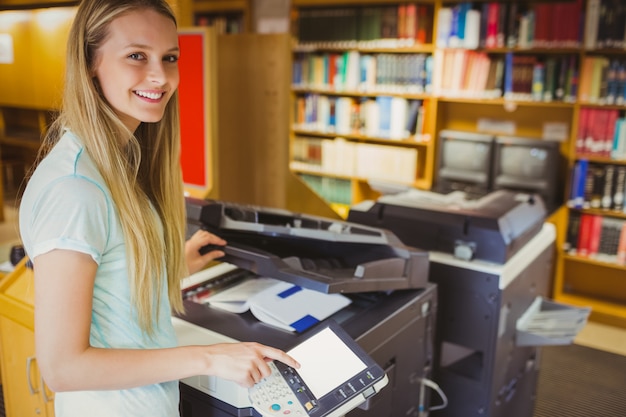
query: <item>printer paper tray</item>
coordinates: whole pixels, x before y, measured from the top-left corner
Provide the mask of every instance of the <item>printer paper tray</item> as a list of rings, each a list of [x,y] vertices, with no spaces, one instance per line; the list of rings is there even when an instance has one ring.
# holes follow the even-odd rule
[[[282,258],[267,252],[236,243],[230,243],[224,249],[225,255],[221,260],[263,276],[279,279],[306,288],[326,293],[343,293],[366,292],[422,288],[426,287],[428,272],[428,258],[424,256],[410,257],[406,259],[397,257],[375,260],[357,265],[355,268],[340,268],[313,270],[306,269],[297,257]]]

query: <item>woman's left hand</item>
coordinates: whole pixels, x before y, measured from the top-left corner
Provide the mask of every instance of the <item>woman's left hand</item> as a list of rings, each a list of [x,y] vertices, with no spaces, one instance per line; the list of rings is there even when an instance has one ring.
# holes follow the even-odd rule
[[[213,250],[208,252],[203,255],[199,252],[201,248],[207,245],[213,245],[224,246],[228,243],[223,239],[205,230],[199,230],[191,236],[190,239],[185,242],[185,257],[190,274],[192,274],[199,271],[206,266],[206,264],[215,259],[222,257],[225,253],[221,250]]]

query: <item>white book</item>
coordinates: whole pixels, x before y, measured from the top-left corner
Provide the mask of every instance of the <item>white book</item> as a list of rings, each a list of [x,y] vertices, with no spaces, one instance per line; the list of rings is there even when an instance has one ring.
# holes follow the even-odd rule
[[[380,110],[377,100],[370,99],[365,102],[365,135],[371,137],[376,137],[380,136]]]
[[[451,26],[453,14],[452,9],[448,7],[444,7],[439,10],[437,18],[437,27],[436,46],[439,48],[443,48],[447,47],[450,35]]]
[[[479,11],[471,9],[467,11],[466,16],[464,38],[464,47],[468,49],[476,49],[479,47],[480,37],[480,23],[481,15]]]
[[[408,137],[408,133],[406,130],[408,106],[408,100],[402,97],[396,97],[394,96],[391,101],[391,109],[390,130],[389,135],[390,139],[400,140]]]
[[[601,0],[587,0],[587,7],[585,17],[584,44],[586,49],[592,49],[596,48],[597,44],[597,40],[599,21],[600,12]]]
[[[304,288],[296,285],[271,278],[259,277],[246,280],[228,289],[222,291],[208,298],[208,304],[213,307],[236,313],[243,313],[249,310],[258,320],[269,325],[288,331],[303,331],[327,318],[350,304],[352,300],[341,294],[328,294]]]

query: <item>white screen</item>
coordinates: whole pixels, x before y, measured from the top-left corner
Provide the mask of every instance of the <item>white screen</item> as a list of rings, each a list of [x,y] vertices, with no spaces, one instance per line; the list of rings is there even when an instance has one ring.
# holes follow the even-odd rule
[[[302,365],[297,371],[311,391],[318,399],[366,368],[365,363],[353,353],[337,335],[331,329],[327,328],[320,332],[289,351],[288,354],[298,361]]]

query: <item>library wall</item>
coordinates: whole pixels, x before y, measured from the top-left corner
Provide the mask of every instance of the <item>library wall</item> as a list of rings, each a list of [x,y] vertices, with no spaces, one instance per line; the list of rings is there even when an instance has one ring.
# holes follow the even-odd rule
[[[72,20],[75,14],[75,8],[57,7],[59,8],[16,11],[0,11],[0,49],[2,55],[0,59],[0,105],[5,106],[28,107],[43,109],[59,108],[63,82],[66,42]]]

